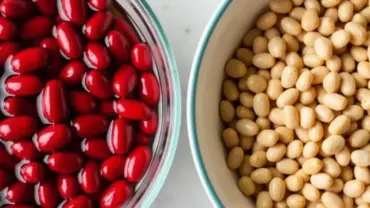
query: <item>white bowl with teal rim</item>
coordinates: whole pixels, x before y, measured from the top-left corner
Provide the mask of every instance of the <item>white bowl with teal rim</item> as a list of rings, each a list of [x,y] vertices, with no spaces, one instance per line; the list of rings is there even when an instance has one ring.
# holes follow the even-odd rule
[[[240,46],[243,36],[248,29],[252,27],[255,20],[267,6],[268,0],[259,1],[251,0],[223,0],[212,17],[203,35],[198,47],[193,64],[189,84],[187,99],[187,120],[190,144],[195,165],[204,187],[210,199],[215,207],[240,208],[256,207],[251,199],[246,198],[240,191],[237,185],[238,176],[235,172],[228,169],[226,162],[226,151],[221,138],[221,134],[223,126],[219,114],[219,103],[221,99],[222,82],[224,78],[224,68],[226,61],[232,57],[236,49]]]

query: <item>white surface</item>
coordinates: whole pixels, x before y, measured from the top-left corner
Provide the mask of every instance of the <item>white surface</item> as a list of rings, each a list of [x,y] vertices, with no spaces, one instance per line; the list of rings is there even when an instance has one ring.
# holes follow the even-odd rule
[[[186,127],[186,96],[189,74],[194,54],[201,36],[211,16],[217,7],[221,0],[148,0],[160,21],[172,46],[173,51],[175,55],[178,67],[181,82],[182,98],[182,127],[177,151],[175,159],[166,182],[152,206],[154,208],[205,208],[212,207],[210,202],[201,184],[198,176],[191,156]]]

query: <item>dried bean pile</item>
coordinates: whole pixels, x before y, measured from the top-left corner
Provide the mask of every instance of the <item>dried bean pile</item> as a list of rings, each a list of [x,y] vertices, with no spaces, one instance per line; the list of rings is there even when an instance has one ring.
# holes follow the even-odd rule
[[[301,208],[305,207],[316,208],[333,208],[370,207],[370,61],[370,35],[368,24],[370,20],[370,3],[366,0],[269,0],[269,10],[258,18],[254,28],[247,31],[239,48],[225,66],[226,77],[222,87],[222,100],[220,104],[220,116],[225,125],[222,135],[223,140],[228,152],[226,162],[229,168],[239,174],[238,187],[245,196],[255,199],[257,208]]]
[[[95,207],[114,208],[119,207],[128,202],[134,194],[134,187],[144,176],[152,158],[152,140],[157,131],[158,123],[157,107],[160,96],[159,83],[152,70],[152,53],[148,45],[143,42],[121,8],[107,0],[1,0],[0,5],[0,65],[2,70],[0,100],[1,104],[0,139],[0,206],[8,208],[59,207],[69,208],[76,207],[90,208]]]

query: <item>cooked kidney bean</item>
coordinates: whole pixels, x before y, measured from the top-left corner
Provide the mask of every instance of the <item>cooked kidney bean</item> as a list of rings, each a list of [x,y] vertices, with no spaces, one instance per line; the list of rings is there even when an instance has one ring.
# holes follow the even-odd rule
[[[0,148],[0,206],[11,208],[58,207],[69,208],[84,207],[88,208],[98,207],[95,203],[99,201],[101,207],[120,207],[129,201],[134,194],[134,187],[143,177],[149,167],[152,155],[150,146],[158,127],[158,105],[160,97],[160,86],[153,70],[151,47],[141,39],[135,28],[117,3],[108,0],[0,0],[0,79],[3,89],[0,98]]]

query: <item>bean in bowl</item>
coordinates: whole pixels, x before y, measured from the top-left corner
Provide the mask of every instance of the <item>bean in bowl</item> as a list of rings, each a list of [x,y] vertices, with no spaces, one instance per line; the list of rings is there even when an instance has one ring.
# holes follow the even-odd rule
[[[293,208],[314,207],[341,208],[370,206],[370,154],[369,150],[370,130],[370,89],[370,34],[367,30],[370,16],[370,8],[367,1],[361,0],[342,1],[332,0],[269,0],[269,10],[258,18],[254,27],[245,33],[241,45],[225,66],[226,77],[222,86],[222,99],[219,106],[221,119],[225,125],[222,136],[228,155],[226,161],[229,169],[236,171],[239,177],[237,184],[241,192],[247,197],[253,197],[258,208],[287,207]]]
[[[0,38],[1,90],[0,155],[0,206],[9,207],[98,207],[120,207],[130,200],[134,193],[134,186],[143,178],[151,161],[152,153],[152,138],[157,133],[158,121],[157,109],[160,97],[159,83],[153,71],[152,54],[149,47],[142,39],[121,7],[115,2],[108,0],[36,0],[32,1],[16,0],[3,0],[0,4]]]

